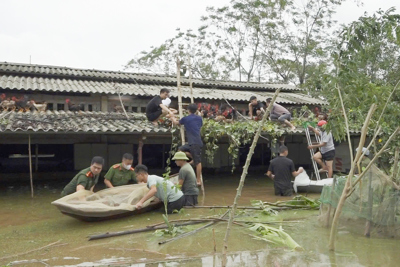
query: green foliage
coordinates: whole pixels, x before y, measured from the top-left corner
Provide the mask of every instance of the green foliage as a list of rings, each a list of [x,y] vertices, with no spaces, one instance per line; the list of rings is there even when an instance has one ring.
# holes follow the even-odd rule
[[[279,1],[271,0],[264,1],[256,0],[232,0],[229,5],[221,7],[208,7],[206,16],[200,18],[204,24],[196,30],[190,29],[184,32],[177,28],[177,34],[160,45],[143,52],[127,63],[126,67],[141,70],[160,72],[172,75],[176,73],[175,61],[177,56],[184,60],[188,55],[192,58],[191,66],[194,77],[225,80],[233,78],[242,81],[279,81],[303,84],[308,77],[318,66],[317,62],[329,62],[327,46],[331,43],[329,31],[335,22],[331,18],[337,6],[341,4],[343,0],[312,0],[302,1],[298,0],[290,1],[283,0]],[[181,68],[187,68],[183,63]]]
[[[373,103],[377,104],[377,108],[371,120],[367,135],[372,136],[377,126],[383,129],[374,144],[373,150],[379,150],[398,125],[400,118],[400,113],[398,112],[400,93],[396,90],[391,98],[390,95],[399,80],[400,74],[400,36],[398,32],[400,25],[400,15],[393,14],[394,10],[390,9],[385,12],[380,10],[374,15],[361,17],[356,21],[344,27],[340,33],[336,51],[333,55],[336,68],[335,73],[325,75],[321,80],[322,93],[329,103],[330,114],[328,128],[337,140],[344,139],[346,131],[344,121],[342,108],[337,88],[341,90],[346,113],[348,117],[351,130],[360,131],[368,111]],[[392,152],[383,154],[380,160],[380,167],[386,169],[384,165],[390,164],[393,159]],[[393,151],[395,147],[400,146],[400,140],[397,136],[395,141],[391,143],[388,151]],[[380,117],[385,105],[387,105],[385,112]]]
[[[201,132],[205,145],[206,151],[205,151],[208,161],[212,163],[216,152],[219,147],[217,143],[222,140],[222,138],[227,136],[229,142],[228,153],[230,154],[232,162],[232,172],[235,168],[234,160],[238,158],[239,152],[239,148],[244,145],[251,143],[260,122],[251,120],[243,121],[236,121],[232,123],[217,122],[211,119],[203,119],[203,126]],[[275,122],[267,121],[263,126],[263,133],[274,139],[282,135],[285,131]]]

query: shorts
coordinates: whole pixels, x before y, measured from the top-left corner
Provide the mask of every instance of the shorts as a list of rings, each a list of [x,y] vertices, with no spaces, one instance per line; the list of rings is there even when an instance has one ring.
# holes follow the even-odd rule
[[[270,116],[271,120],[277,120],[281,122],[284,122],[286,120],[290,121],[291,119],[291,114],[289,113],[285,113],[283,114],[280,116],[279,116],[275,114],[271,114]]]
[[[194,144],[190,145],[186,144],[182,146],[177,149],[183,152],[190,152],[192,158],[195,166],[200,163],[201,163],[201,153],[202,149],[200,145]]]
[[[148,114],[146,112],[146,115],[149,121],[154,121],[158,119],[162,113],[162,112],[161,108],[160,110],[158,110],[152,113]]]
[[[178,211],[184,206],[185,200],[185,196],[183,195],[182,197],[177,200],[173,202],[168,202],[167,207],[167,213],[169,214],[173,213],[174,210],[178,210]]]
[[[335,150],[331,150],[325,153],[321,153],[322,157],[323,160],[328,161],[332,161],[334,159],[335,155]]]
[[[196,195],[184,195],[185,199],[184,206],[194,206],[198,204],[198,198],[197,200],[198,196]]]
[[[293,192],[293,189],[291,188],[281,188],[277,186],[274,186],[275,191],[275,195],[278,196],[292,196]]]

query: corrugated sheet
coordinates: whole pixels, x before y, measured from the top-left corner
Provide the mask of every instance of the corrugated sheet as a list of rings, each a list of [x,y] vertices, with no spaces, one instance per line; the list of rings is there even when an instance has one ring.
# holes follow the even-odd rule
[[[171,76],[143,73],[136,73],[124,72],[83,69],[79,69],[66,67],[40,65],[24,64],[16,63],[0,62],[0,73],[5,74],[19,74],[26,76],[32,75],[55,76],[62,79],[62,77],[79,79],[84,78],[100,79],[112,81],[125,81],[141,83],[176,83],[176,77]],[[281,88],[281,90],[292,91],[298,91],[299,89],[292,85],[284,84],[274,84],[250,82],[226,81],[220,81],[201,79],[193,79],[192,82],[195,87],[212,87],[225,88],[248,89],[263,89],[272,91]],[[181,83],[189,83],[189,79],[182,77]]]
[[[0,89],[45,91],[52,92],[85,93],[116,94],[118,89],[122,95],[153,96],[158,95],[161,88],[167,88],[171,90],[171,96],[176,98],[178,94],[176,86],[167,86],[157,83],[151,84],[125,83],[121,82],[117,83],[89,80],[66,79],[35,77],[30,77],[10,75],[0,75]],[[193,96],[195,99],[216,100],[221,100],[225,99],[229,101],[249,101],[250,97],[254,95],[261,100],[265,101],[266,98],[273,96],[274,92],[270,92],[243,90],[217,89],[215,88],[195,88],[193,91]],[[278,103],[289,104],[312,105],[323,105],[327,103],[320,99],[315,99],[300,93],[281,92],[277,100]],[[190,98],[190,88],[186,86],[182,86],[182,93],[183,97]]]
[[[0,115],[0,132],[34,131],[34,132],[81,133],[87,133],[91,132],[96,133],[117,133],[142,132],[149,133],[153,132],[157,133],[168,132],[168,129],[164,127],[155,127],[148,121],[143,114],[132,113],[128,113],[129,120],[124,114],[118,113],[89,112],[54,111],[38,112],[27,112],[23,113],[17,112],[9,112],[3,111]]]

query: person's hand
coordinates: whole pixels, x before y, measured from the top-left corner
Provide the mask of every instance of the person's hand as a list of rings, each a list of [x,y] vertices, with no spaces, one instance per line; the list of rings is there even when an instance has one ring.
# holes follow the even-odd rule
[[[311,149],[315,148],[314,147],[313,145],[310,145],[306,148]]]
[[[197,186],[201,186],[202,185],[201,181],[197,181]]]
[[[138,202],[135,206],[136,206],[136,209],[141,209],[143,207],[143,203],[142,202]]]
[[[304,171],[303,167],[299,167],[298,172],[301,173]]]
[[[273,179],[274,181],[275,176],[273,173],[271,176],[272,181]]]

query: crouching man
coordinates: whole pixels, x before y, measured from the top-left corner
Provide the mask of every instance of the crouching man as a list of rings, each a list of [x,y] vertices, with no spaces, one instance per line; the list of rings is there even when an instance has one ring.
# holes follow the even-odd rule
[[[178,182],[181,187],[183,194],[184,192],[185,201],[184,206],[193,206],[198,204],[198,200],[197,200],[199,192],[196,181],[196,176],[193,169],[191,165],[187,162],[189,159],[184,152],[178,151],[180,152],[176,152],[172,160],[175,160],[176,165],[180,167]]]
[[[154,196],[158,198],[161,202],[167,201],[167,213],[169,214],[176,210],[180,210],[184,206],[185,198],[181,190],[176,189],[173,183],[169,180],[165,180],[161,177],[154,175],[148,175],[148,169],[145,165],[139,164],[134,169],[136,174],[136,178],[139,183],[147,183],[147,187],[151,190],[136,204],[136,209],[141,209],[144,202]]]
[[[104,164],[104,159],[99,156],[94,156],[91,162],[91,166],[80,171],[71,181],[71,182],[66,185],[61,193],[62,198],[63,197],[81,190],[90,190],[93,192],[94,187],[98,181],[99,176],[101,171]]]

